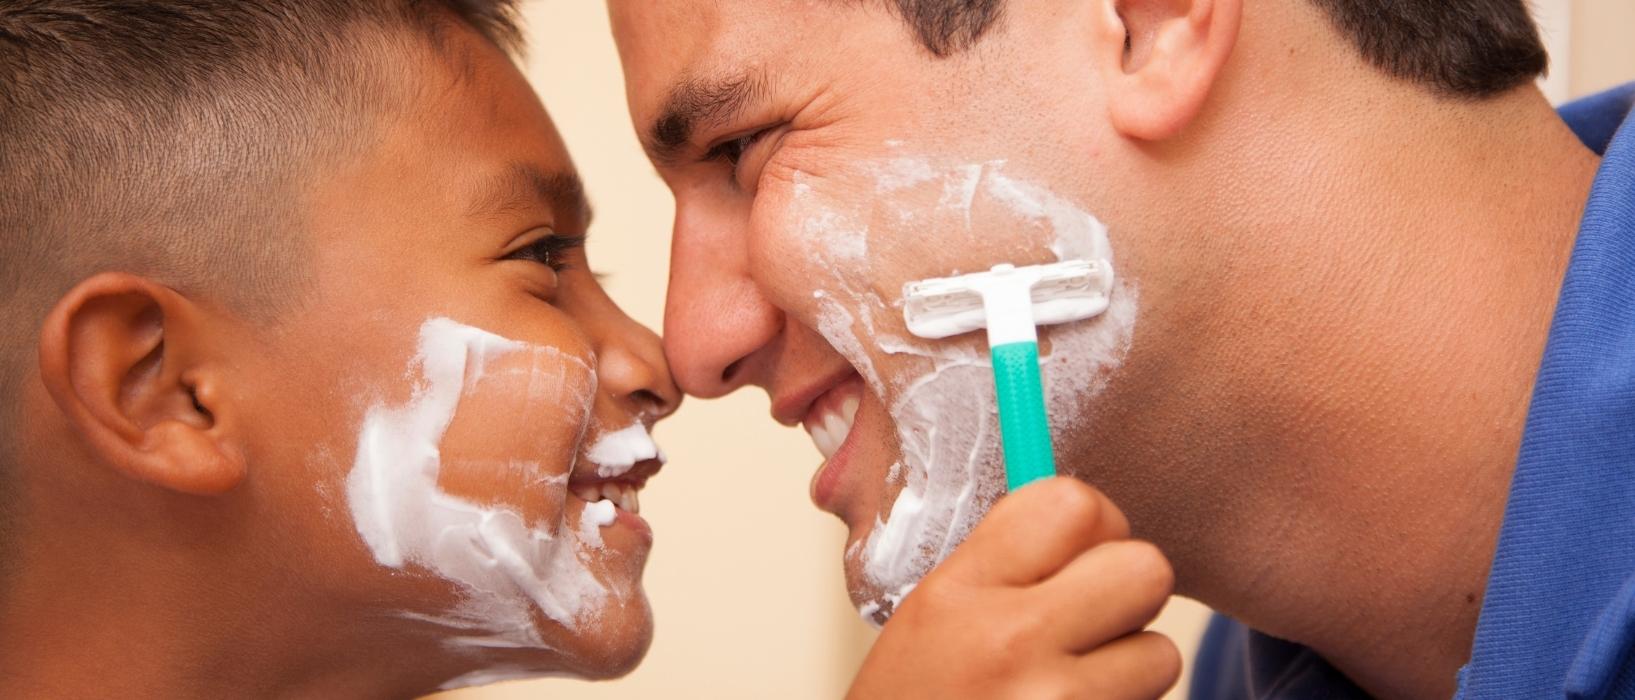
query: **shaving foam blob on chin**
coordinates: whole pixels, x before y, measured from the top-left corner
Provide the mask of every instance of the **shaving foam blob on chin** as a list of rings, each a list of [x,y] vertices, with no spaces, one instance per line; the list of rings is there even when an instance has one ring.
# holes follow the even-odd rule
[[[423,323],[411,372],[418,385],[411,399],[402,405],[375,405],[367,411],[346,488],[349,509],[360,536],[379,565],[400,570],[414,564],[458,584],[463,598],[454,609],[438,615],[404,613],[405,617],[434,623],[456,631],[449,641],[453,647],[547,648],[534,624],[533,610],[573,630],[588,624],[609,594],[578,555],[585,544],[572,528],[556,533],[528,525],[517,511],[506,506],[481,505],[443,491],[437,483],[442,461],[440,442],[457,412],[461,396],[483,378],[487,363],[506,355],[532,354],[529,386],[587,386],[586,396],[564,396],[551,399],[582,402],[587,416],[596,376],[586,362],[552,348],[515,341],[444,318],[433,318]],[[586,519],[603,520],[610,503],[588,507]]]

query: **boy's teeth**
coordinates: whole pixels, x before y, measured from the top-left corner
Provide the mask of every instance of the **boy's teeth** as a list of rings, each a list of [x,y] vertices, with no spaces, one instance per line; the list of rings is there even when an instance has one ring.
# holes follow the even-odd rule
[[[621,509],[634,514],[639,513],[639,502],[634,488],[626,486],[619,489],[619,496],[615,501],[616,505]]]
[[[855,423],[856,414],[860,405],[860,401],[856,396],[847,398],[843,403],[842,408],[842,415],[849,431],[850,426]]]
[[[581,485],[572,488],[572,492],[576,497],[589,503],[605,500],[612,502],[616,507],[634,514],[639,513],[639,506],[638,488],[631,484],[615,482],[605,482],[600,484]]]

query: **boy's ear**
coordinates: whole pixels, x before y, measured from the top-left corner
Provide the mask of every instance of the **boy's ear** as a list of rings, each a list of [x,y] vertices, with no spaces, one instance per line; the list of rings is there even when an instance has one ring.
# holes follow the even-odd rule
[[[243,454],[225,435],[217,402],[225,398],[221,363],[213,358],[206,314],[181,294],[147,279],[123,273],[101,273],[74,286],[50,312],[40,333],[39,354],[42,380],[67,421],[82,437],[93,454],[125,476],[179,492],[203,495],[223,494],[242,481],[247,470]]]
[[[1129,138],[1150,141],[1169,139],[1182,131],[1201,110],[1214,83],[1235,45],[1241,20],[1242,0],[1096,0],[1094,41],[1107,93],[1110,122],[1117,131]]]

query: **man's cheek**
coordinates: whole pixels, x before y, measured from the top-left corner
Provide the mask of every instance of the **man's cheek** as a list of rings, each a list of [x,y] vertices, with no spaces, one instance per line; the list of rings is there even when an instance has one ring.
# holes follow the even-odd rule
[[[1030,264],[1053,261],[1049,218],[1018,211],[999,163],[948,163],[905,154],[851,161],[841,166],[816,168],[821,175],[790,166],[786,175],[770,179],[758,195],[752,218],[752,248],[759,270],[787,270],[788,285],[771,284],[780,306],[800,308],[813,287],[894,304],[906,282],[981,270],[999,262]]]
[[[439,475],[439,486],[448,493],[478,504],[516,507],[533,526],[557,520],[566,494],[566,481],[574,463],[588,418],[594,382],[587,363],[548,347],[528,349],[495,357],[468,372],[467,385],[442,444],[444,467]]]
[[[966,535],[1004,487],[991,369],[981,332],[935,342],[914,337],[903,328],[901,291],[905,282],[982,271],[1000,263],[1028,265],[1069,260],[1112,261],[1107,231],[1093,215],[1046,188],[1009,174],[1003,162],[961,162],[899,153],[872,160],[856,160],[820,176],[797,174],[756,227],[781,247],[780,257],[802,261],[804,274],[782,278],[781,306],[817,332],[855,367],[889,414],[898,458],[876,485],[884,499],[875,504],[875,524],[847,551],[855,595],[867,617],[885,613]],[[1043,371],[1052,416],[1070,418],[1102,387],[1129,347],[1136,303],[1133,285],[1116,289],[1112,307],[1098,319],[1049,329]]]
[[[1001,262],[1024,265],[1056,261],[1052,252],[1053,226],[1048,213],[1036,211],[1017,196],[1015,182],[1004,173],[1004,162],[947,163],[933,164],[926,159],[904,156],[871,164],[877,195],[869,218],[870,248],[876,252],[875,268],[878,276],[898,286],[909,281],[981,271]]]

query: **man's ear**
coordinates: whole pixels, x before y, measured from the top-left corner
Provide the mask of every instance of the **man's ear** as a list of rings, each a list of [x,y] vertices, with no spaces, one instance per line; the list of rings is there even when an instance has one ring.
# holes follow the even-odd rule
[[[1107,91],[1109,118],[1115,129],[1129,138],[1152,141],[1170,138],[1181,132],[1198,114],[1236,42],[1241,18],[1242,0],[1099,0],[1094,40]]]
[[[125,476],[179,492],[203,495],[224,494],[243,480],[247,468],[242,452],[225,437],[216,403],[225,397],[220,363],[210,357],[212,344],[205,328],[207,315],[176,291],[140,277],[121,273],[101,273],[76,285],[51,309],[40,334],[39,355],[42,380],[70,426],[77,430],[93,454]]]

